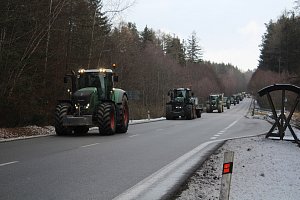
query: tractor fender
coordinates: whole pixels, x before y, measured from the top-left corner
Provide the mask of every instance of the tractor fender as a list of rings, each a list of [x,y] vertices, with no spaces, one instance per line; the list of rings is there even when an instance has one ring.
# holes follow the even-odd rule
[[[67,99],[63,100],[57,100],[58,105],[59,104],[63,103],[67,103],[71,105],[72,105],[72,100],[68,100]]]
[[[113,89],[112,100],[117,104],[122,104],[122,99],[124,95],[128,98],[127,95],[126,91],[125,91],[121,89],[115,88]]]

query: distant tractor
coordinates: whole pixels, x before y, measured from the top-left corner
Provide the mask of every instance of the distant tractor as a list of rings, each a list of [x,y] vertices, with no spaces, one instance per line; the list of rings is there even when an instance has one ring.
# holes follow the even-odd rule
[[[88,70],[80,69],[76,74],[73,70],[71,74],[65,75],[64,80],[66,84],[70,78],[73,86],[70,92],[70,98],[65,100],[59,100],[55,112],[55,130],[57,135],[64,135],[72,133],[77,134],[83,134],[88,132],[89,128],[95,126],[99,128],[100,134],[107,135],[111,135],[115,133],[126,133],[128,128],[129,120],[128,98],[126,92],[121,89],[114,88],[114,83],[118,78],[111,69],[104,69],[102,68],[98,69],[86,69]]]
[[[239,104],[240,100],[240,98],[238,94],[233,94],[232,96],[236,102],[236,104]]]
[[[223,94],[213,94],[209,95],[206,105],[206,112],[209,113],[213,112],[214,110],[218,110],[218,113],[224,112],[223,101]]]
[[[168,92],[168,96],[170,97],[170,101],[166,103],[166,119],[169,120],[175,119],[181,117],[187,119],[189,119],[200,118],[203,108],[201,104],[199,104],[199,102],[198,98],[194,96],[193,92],[188,88],[175,88],[177,89],[173,89]]]
[[[223,97],[223,106],[227,108],[228,109],[230,109],[231,103],[230,97]]]
[[[235,106],[237,102],[235,98],[233,97],[235,96],[231,96],[229,97],[230,99],[230,103],[234,105]]]

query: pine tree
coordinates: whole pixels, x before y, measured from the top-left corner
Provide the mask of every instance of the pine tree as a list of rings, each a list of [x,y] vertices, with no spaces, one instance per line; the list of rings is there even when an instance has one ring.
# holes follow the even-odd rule
[[[155,34],[153,30],[148,28],[147,26],[146,26],[141,34],[143,44],[147,44],[145,43],[149,42],[153,43],[155,39]]]
[[[195,30],[194,32],[192,32],[191,36],[188,40],[187,49],[187,61],[193,63],[197,63],[202,62],[202,50],[198,44],[198,41]]]
[[[165,49],[165,53],[170,56],[178,62],[176,63],[178,63],[183,66],[186,62],[185,57],[186,57],[185,53],[185,49],[183,43],[181,43],[179,38],[174,36],[173,38],[171,35],[167,35],[166,37],[165,35],[165,44],[166,42]]]

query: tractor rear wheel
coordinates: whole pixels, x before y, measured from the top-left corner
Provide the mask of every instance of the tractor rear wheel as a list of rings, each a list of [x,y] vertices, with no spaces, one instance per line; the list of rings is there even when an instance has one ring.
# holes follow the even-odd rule
[[[201,118],[201,110],[197,109],[196,112],[196,114],[197,118]]]
[[[116,114],[115,105],[111,103],[104,103],[100,104],[97,110],[96,118],[99,129],[100,134],[107,135],[113,135],[116,131]]]
[[[71,107],[71,105],[69,104],[63,103],[56,105],[55,116],[55,130],[57,135],[64,135],[69,134],[73,131],[70,128],[63,126],[63,117],[67,115]]]
[[[122,112],[120,116],[120,123],[121,124],[117,125],[116,130],[117,133],[126,133],[128,129],[129,121],[129,113],[128,100],[126,96],[123,96],[122,101],[121,112]]]

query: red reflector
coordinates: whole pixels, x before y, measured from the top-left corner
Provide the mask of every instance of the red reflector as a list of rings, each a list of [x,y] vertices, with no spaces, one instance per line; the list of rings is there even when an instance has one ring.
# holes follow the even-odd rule
[[[224,163],[223,166],[223,174],[233,173],[232,172],[233,166],[233,162],[228,162],[230,163]]]

